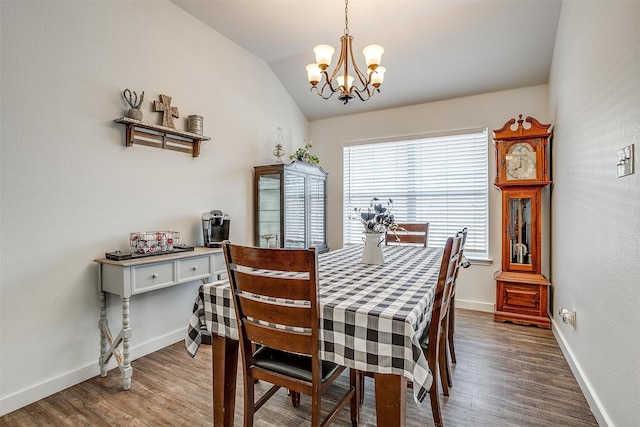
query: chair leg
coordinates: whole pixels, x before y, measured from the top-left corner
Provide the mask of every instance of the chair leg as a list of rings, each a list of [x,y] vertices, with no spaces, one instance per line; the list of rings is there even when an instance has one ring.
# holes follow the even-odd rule
[[[451,364],[449,361],[448,352],[449,346],[448,342],[449,322],[448,313],[444,321],[445,323],[443,327],[443,336],[441,341],[441,345],[439,350],[440,354],[440,362],[441,380],[443,383],[443,391],[446,396],[448,396],[448,388],[454,386],[453,385]],[[448,387],[444,385],[445,381]]]
[[[442,418],[438,388],[438,379],[434,376],[431,388],[430,388],[429,392],[434,422],[435,427],[443,427],[443,423]]]
[[[438,365],[439,374],[442,385],[442,391],[445,396],[449,396],[449,378],[451,375],[449,371],[449,367],[448,360],[446,352],[446,336],[443,336],[440,340],[439,344]],[[434,377],[433,382],[437,384],[436,372],[433,373]],[[443,327],[446,328],[446,323]]]
[[[451,359],[451,363],[454,364],[456,363],[456,359],[454,343],[455,321],[455,295],[453,295],[451,299],[449,310],[449,319],[448,332],[447,334],[449,351]]]
[[[321,415],[321,394],[317,388],[312,394],[311,421],[311,427],[320,427],[322,422]]]
[[[360,388],[359,403],[361,407],[363,403],[365,395],[365,374],[364,376],[361,372],[360,379]]]
[[[243,379],[244,385],[244,427],[252,427],[253,425],[255,409],[254,394],[254,387],[255,383],[254,379],[249,377],[246,371],[243,372],[244,380]]]
[[[297,408],[300,404],[300,392],[289,390],[289,393],[291,397],[293,407]]]

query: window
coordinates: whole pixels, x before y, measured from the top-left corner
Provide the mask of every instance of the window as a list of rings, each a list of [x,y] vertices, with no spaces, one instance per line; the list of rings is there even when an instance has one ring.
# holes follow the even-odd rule
[[[469,230],[464,253],[472,258],[488,258],[488,143],[486,128],[455,134],[424,136],[408,139],[351,145],[343,147],[344,185],[344,244],[362,243],[362,225],[353,218],[354,208],[368,208],[370,199],[377,197],[382,200],[389,198],[393,200],[393,212],[397,222],[429,222],[429,246],[443,246],[447,238],[465,226]]]

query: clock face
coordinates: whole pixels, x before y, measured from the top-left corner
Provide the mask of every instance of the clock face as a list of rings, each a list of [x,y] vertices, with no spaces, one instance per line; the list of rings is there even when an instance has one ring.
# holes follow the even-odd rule
[[[506,165],[506,180],[523,180],[536,179],[536,153],[531,144],[524,142],[514,144],[510,147],[505,157]]]

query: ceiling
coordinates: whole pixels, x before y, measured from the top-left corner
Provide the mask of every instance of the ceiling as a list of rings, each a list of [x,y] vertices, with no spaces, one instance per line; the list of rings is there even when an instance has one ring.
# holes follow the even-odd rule
[[[315,120],[394,107],[423,103],[547,83],[549,74],[562,0],[350,0],[348,7],[349,32],[353,38],[354,53],[360,69],[366,69],[361,49],[368,44],[380,44],[386,49],[381,62],[387,70],[381,91],[364,103],[357,98],[345,105],[334,96],[326,101],[310,90],[304,66],[315,60],[312,50],[316,44],[330,44],[336,49],[331,70],[339,53],[339,40],[344,32],[344,0],[170,0],[176,5],[265,61],[309,120]]]

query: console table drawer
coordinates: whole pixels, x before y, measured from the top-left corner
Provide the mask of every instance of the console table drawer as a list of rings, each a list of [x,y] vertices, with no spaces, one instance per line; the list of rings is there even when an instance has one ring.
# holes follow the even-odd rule
[[[152,290],[174,285],[176,284],[175,276],[175,262],[168,262],[164,263],[157,263],[150,265],[132,267],[132,294],[136,294]]]
[[[177,261],[178,265],[178,282],[190,281],[208,277],[212,275],[211,264],[210,258],[190,258]]]

